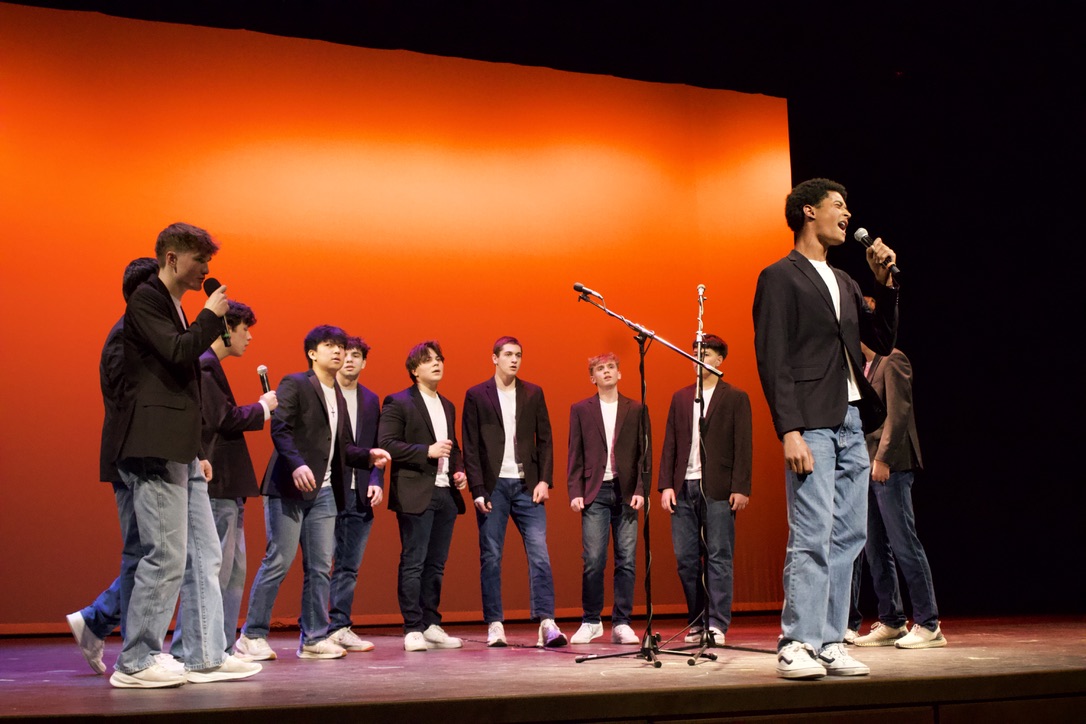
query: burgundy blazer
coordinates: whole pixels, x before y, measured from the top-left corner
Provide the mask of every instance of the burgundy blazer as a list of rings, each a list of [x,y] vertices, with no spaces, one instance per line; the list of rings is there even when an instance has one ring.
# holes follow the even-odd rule
[[[567,483],[570,499],[582,497],[586,507],[594,500],[602,484],[607,461],[608,448],[601,405],[598,394],[571,405],[570,418],[567,475]],[[629,504],[634,494],[648,498],[651,481],[651,443],[648,437],[648,416],[642,414],[645,406],[619,394],[614,437],[615,474],[623,502]]]

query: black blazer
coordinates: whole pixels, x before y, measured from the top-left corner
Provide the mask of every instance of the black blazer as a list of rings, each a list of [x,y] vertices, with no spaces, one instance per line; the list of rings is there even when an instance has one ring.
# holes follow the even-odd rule
[[[362,385],[358,385],[358,417],[356,421],[355,442],[359,447],[367,449],[378,447],[377,440],[380,411],[380,402],[377,395]],[[368,496],[368,486],[383,487],[383,468],[372,467],[371,469],[350,468],[347,472],[354,471],[356,479],[354,492],[359,508],[370,507]],[[344,481],[345,491],[350,494],[349,474]]]
[[[203,447],[214,472],[207,489],[211,498],[242,498],[260,495],[260,490],[243,432],[261,430],[264,426],[264,409],[260,402],[238,407],[220,361],[214,351],[210,349],[200,357],[202,387]]]
[[[116,462],[123,441],[129,413],[124,386],[124,342],[122,317],[114,325],[108,334],[101,353],[100,362],[100,385],[104,407],[104,413],[100,449],[100,481],[120,484],[121,480]]]
[[[828,289],[810,261],[794,249],[789,255],[763,270],[758,278],[753,308],[757,364],[762,385],[778,437],[790,431],[834,427],[843,422],[848,404],[848,365],[851,365],[864,398],[860,407],[865,433],[877,428],[885,414],[877,398],[863,374],[863,358],[860,346],[861,339],[877,353],[886,354],[893,348],[897,327],[897,289],[876,284],[873,294],[877,303],[874,313],[866,304],[855,281],[841,270],[833,269],[840,292],[840,322],[836,317]]]
[[[130,457],[153,457],[189,464],[202,453],[199,357],[223,331],[223,320],[204,307],[186,329],[165,286],[157,276],[135,289],[129,299],[124,318],[124,374],[129,405],[124,437],[117,460]]]
[[[885,405],[887,416],[883,425],[866,437],[871,461],[878,460],[888,465],[892,472],[897,472],[922,468],[922,461],[916,428],[913,406],[911,363],[904,354],[895,348],[887,357],[875,355],[867,375],[873,388]]]
[[[570,499],[582,497],[586,507],[594,501],[601,487],[607,462],[608,445],[599,395],[594,395],[571,406],[568,450],[567,483]],[[645,445],[648,417],[642,414],[644,407],[641,403],[619,394],[614,436],[615,473],[623,502],[629,504],[635,494],[648,498],[651,482],[651,443]]]
[[[437,473],[438,460],[427,458],[429,446],[437,441],[427,408],[416,384],[402,391],[388,396],[383,402],[378,429],[379,446],[390,454],[392,461],[388,494],[389,510],[419,515],[426,510],[432,499]],[[445,397],[438,395],[445,413],[449,437],[452,441],[449,473],[451,490],[459,513],[463,514],[466,510],[464,499],[452,480],[453,473],[464,471],[462,456],[455,434],[455,408]]]
[[[489,499],[489,494],[494,490],[501,467],[505,443],[504,425],[495,379],[491,378],[469,389],[465,397],[463,423],[464,460],[472,497]],[[517,460],[524,467],[524,488],[530,492],[541,481],[546,481],[553,488],[554,454],[552,432],[543,391],[539,386],[518,379],[515,383],[517,403],[515,445]]]
[[[703,488],[707,496],[715,500],[727,500],[733,492],[749,496],[751,492],[752,466],[752,423],[750,402],[747,393],[719,379],[705,412],[704,440],[705,456],[702,467]],[[660,490],[681,488],[685,477],[693,437],[692,433],[695,387],[691,385],[677,391],[673,396],[668,414],[661,460],[658,486]]]
[[[277,389],[278,405],[272,416],[271,433],[275,449],[269,461],[262,484],[261,494],[273,497],[312,500],[316,498],[325,475],[331,467],[331,483],[338,510],[345,507],[344,465],[369,470],[369,449],[355,445],[351,439],[346,404],[338,384],[334,383],[337,403],[336,430],[330,428],[324,392],[315,372],[311,370],[284,376]],[[293,472],[303,464],[310,468],[317,482],[317,489],[304,493],[293,484]]]

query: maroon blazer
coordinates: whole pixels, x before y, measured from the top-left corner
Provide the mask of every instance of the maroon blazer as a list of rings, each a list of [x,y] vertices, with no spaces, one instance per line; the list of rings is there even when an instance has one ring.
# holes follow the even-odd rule
[[[598,395],[594,395],[571,406],[568,453],[567,482],[570,499],[582,497],[586,507],[593,502],[601,487],[606,466],[608,449],[601,404]],[[651,462],[646,459],[652,454],[648,434],[648,415],[643,415],[644,405],[619,394],[614,443],[615,472],[622,501],[629,504],[634,494],[648,498],[651,481]]]
[[[704,436],[705,457],[702,467],[702,481],[706,495],[715,500],[727,500],[732,492],[749,496],[751,492],[752,464],[752,426],[750,401],[747,393],[721,380],[717,384],[705,414],[706,422]],[[695,386],[691,385],[677,391],[673,396],[668,415],[661,459],[658,486],[660,490],[680,488],[684,480],[691,447]]]
[[[885,405],[887,414],[884,424],[866,437],[870,458],[884,462],[893,473],[923,468],[913,409],[912,380],[911,363],[903,353],[895,348],[887,357],[875,355],[868,373],[868,380]]]

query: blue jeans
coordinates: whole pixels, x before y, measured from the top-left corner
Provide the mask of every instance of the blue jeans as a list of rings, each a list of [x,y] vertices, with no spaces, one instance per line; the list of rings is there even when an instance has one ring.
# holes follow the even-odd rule
[[[786,469],[786,501],[789,529],[783,580],[785,598],[782,614],[782,637],[778,643],[778,649],[793,641],[809,644],[818,652],[826,645],[842,642],[848,619],[853,565],[865,542],[867,514],[867,488],[870,472],[868,455],[857,407],[849,405],[844,422],[837,427],[806,430],[802,435],[814,458],[814,471],[802,476]]]
[[[253,582],[243,634],[251,638],[266,638],[269,632],[272,611],[281,583],[290,569],[300,544],[303,561],[302,605],[299,620],[301,642],[307,646],[327,638],[330,632],[328,610],[336,509],[331,486],[320,488],[316,498],[312,501],[264,496],[267,542],[265,555]]]
[[[733,562],[735,531],[734,514],[728,500],[716,500],[702,496],[699,479],[688,479],[676,493],[675,510],[671,519],[672,538],[679,576],[688,609],[688,620],[691,625],[704,626],[702,618],[706,605],[706,585],[708,589],[708,625],[717,627],[725,634],[730,626],[733,591]],[[705,524],[705,546],[701,540],[701,523]]]
[[[442,623],[439,609],[444,570],[452,538],[453,529],[458,513],[450,488],[435,487],[431,501],[426,511],[420,514],[397,513],[401,546],[401,553],[398,571],[398,600],[404,622],[404,634],[424,631],[430,626]]]
[[[132,492],[126,484],[114,482],[113,487],[122,539],[122,551],[119,575],[106,590],[102,591],[92,604],[84,608],[80,612],[86,626],[98,639],[106,639],[119,624],[123,639],[126,629],[126,617],[137,565],[142,555],[139,537],[139,532],[134,513]]]
[[[492,510],[486,514],[476,511],[479,530],[482,598],[484,623],[504,621],[501,588],[501,568],[505,537],[510,516],[521,535],[528,560],[529,578],[530,616],[535,621],[554,617],[554,586],[546,540],[546,523],[545,508],[542,503],[533,503],[531,491],[525,491],[523,481],[516,478],[498,478],[490,499]]]
[[[335,542],[334,565],[330,587],[330,625],[332,632],[352,625],[351,615],[359,570],[374,518],[373,509],[368,506],[359,507],[356,491],[348,491],[346,508],[338,513],[335,524]]]
[[[143,554],[137,567],[128,609],[125,642],[114,668],[130,675],[153,665],[153,655],[160,651],[171,620],[179,590],[182,602],[188,610],[186,625],[191,634],[185,639],[185,662],[188,669],[217,668],[226,658],[223,636],[222,601],[218,580],[221,556],[205,480],[197,460],[186,464],[155,458],[127,458],[118,464],[123,481],[132,489],[133,504]]]
[[[222,563],[219,574],[219,581],[223,604],[223,616],[226,653],[233,653],[246,575],[246,555],[243,525],[245,498],[227,499],[211,498],[210,503],[222,554]],[[186,618],[184,606],[179,605],[170,652],[176,658],[184,658],[183,633]]]
[[[898,582],[898,567],[903,574],[911,603],[913,622],[933,631],[937,628],[939,616],[929,564],[923,547],[917,535],[911,493],[914,476],[912,471],[892,472],[885,483],[871,482],[869,487],[868,536],[864,552],[870,568],[879,609],[878,620],[887,626],[900,627],[905,625],[906,619]],[[853,582],[853,610],[850,614],[850,628],[858,630],[862,620],[858,608],[862,556],[856,560]]]
[[[614,483],[605,482],[595,498],[582,512],[583,569],[582,588],[583,623],[600,623],[604,601],[604,583],[609,536],[614,538],[614,601],[612,611],[612,626],[631,623],[636,569],[636,552],[638,512],[623,502]]]

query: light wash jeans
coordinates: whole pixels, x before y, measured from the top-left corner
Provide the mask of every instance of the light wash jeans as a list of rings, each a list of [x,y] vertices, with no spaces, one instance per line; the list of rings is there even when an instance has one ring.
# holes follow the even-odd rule
[[[137,566],[142,555],[138,529],[133,508],[132,492],[126,484],[114,482],[113,486],[122,540],[122,551],[119,576],[91,604],[80,611],[86,627],[99,639],[106,639],[119,624],[123,639],[126,628],[126,616]]]

